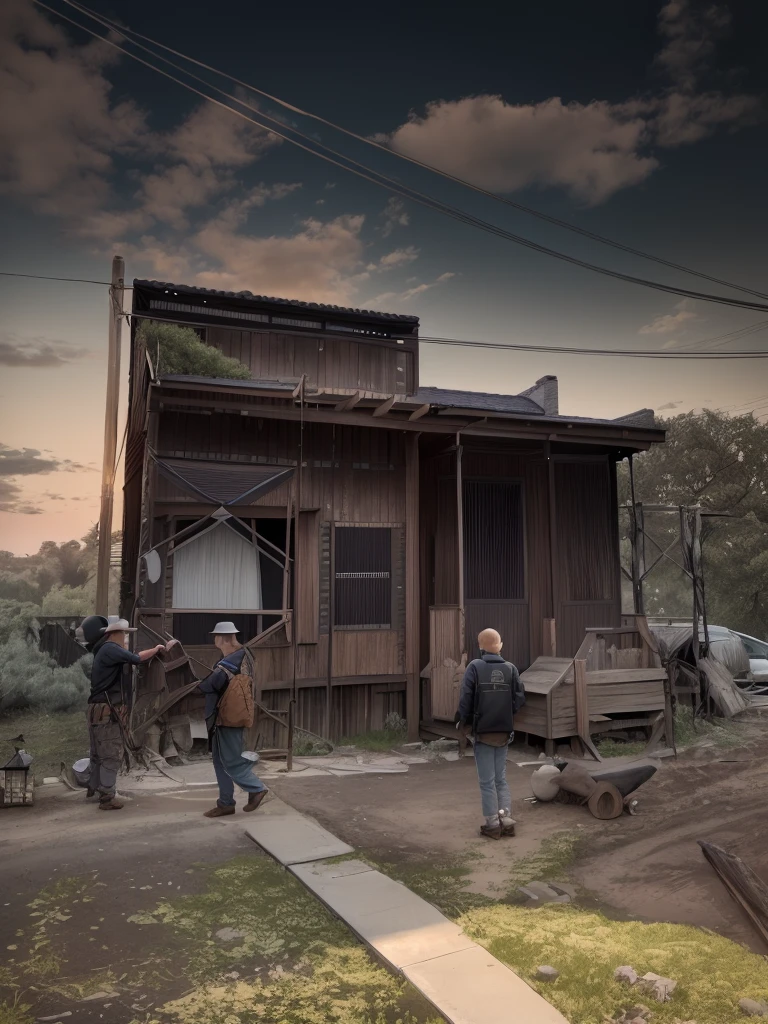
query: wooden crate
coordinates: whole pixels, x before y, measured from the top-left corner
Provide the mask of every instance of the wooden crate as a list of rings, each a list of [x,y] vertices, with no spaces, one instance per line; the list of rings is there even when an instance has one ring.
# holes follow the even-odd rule
[[[29,769],[1,769],[0,774],[0,807],[19,806],[31,806],[33,802],[34,779]]]

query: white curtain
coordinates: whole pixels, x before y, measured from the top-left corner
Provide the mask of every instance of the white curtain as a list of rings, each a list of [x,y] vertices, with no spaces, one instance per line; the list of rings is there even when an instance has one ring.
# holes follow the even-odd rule
[[[260,610],[262,606],[262,593],[259,554],[254,545],[222,522],[211,529],[183,544],[175,550],[173,558],[173,607],[178,608],[203,608],[223,611],[233,609]]]

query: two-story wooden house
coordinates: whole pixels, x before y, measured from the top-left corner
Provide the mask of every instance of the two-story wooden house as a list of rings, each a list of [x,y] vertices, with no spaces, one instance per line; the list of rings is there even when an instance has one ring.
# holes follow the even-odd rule
[[[216,620],[233,619],[251,646],[265,702],[278,709],[295,697],[298,725],[335,738],[379,727],[393,710],[406,718],[412,738],[423,720],[452,720],[456,708],[455,666],[474,654],[477,631],[491,625],[503,633],[506,655],[523,670],[542,653],[573,657],[588,627],[619,626],[621,610],[616,485],[616,461],[664,439],[647,411],[613,421],[559,415],[557,379],[549,376],[516,395],[495,395],[420,386],[418,318],[138,280],[134,283],[129,425],[126,452],[122,614],[158,634],[177,636],[200,663],[213,664],[217,655],[208,635]],[[142,318],[191,325],[210,344],[250,367],[251,381],[157,374],[135,331]]]

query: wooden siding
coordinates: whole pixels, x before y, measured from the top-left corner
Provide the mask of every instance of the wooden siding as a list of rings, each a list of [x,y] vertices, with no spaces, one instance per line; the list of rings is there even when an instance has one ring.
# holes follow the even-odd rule
[[[319,513],[315,511],[300,511],[296,558],[296,565],[300,567],[301,581],[295,597],[297,642],[301,644],[316,643],[319,638],[320,568],[319,545]]]
[[[434,607],[429,610],[430,634],[430,647],[433,659],[431,665],[430,688],[432,718],[452,721],[458,706],[459,687],[457,679],[457,668],[461,660],[460,639],[460,610],[456,607]]]
[[[223,327],[209,327],[206,332],[206,342],[248,366],[254,379],[296,379],[306,374],[309,382],[319,388],[351,388],[391,394],[413,393],[416,389],[414,352],[394,340],[381,342],[349,339],[330,336],[317,337],[276,332],[231,330]]]

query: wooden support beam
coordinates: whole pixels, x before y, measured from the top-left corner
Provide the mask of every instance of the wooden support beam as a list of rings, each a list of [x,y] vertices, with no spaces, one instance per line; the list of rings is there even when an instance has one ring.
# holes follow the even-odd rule
[[[589,741],[590,731],[586,666],[586,660],[577,658],[574,662],[574,693],[577,733],[580,739]]]
[[[411,421],[419,420],[424,416],[430,411],[431,407],[430,403],[425,403],[419,407],[413,412],[410,414],[409,419]]]
[[[392,408],[395,402],[397,395],[391,395],[390,397],[376,407],[373,412],[373,417],[377,418],[385,416]]]
[[[405,667],[407,678],[406,701],[406,716],[409,741],[413,742],[419,739],[420,705],[420,690],[421,686],[419,668],[420,642],[420,564],[419,541],[419,434],[409,434],[405,441],[405,497],[406,505],[405,550]]]
[[[460,434],[457,434],[456,443],[456,498],[457,502],[456,551],[458,570],[459,639],[460,643],[459,651],[461,655],[468,654],[466,635],[466,626],[464,602],[464,571],[463,514],[462,448]]]
[[[557,657],[556,628],[556,620],[553,618],[544,618],[544,652],[546,656]]]
[[[334,411],[341,412],[351,410],[359,403],[363,396],[361,391],[358,391],[350,397],[345,399],[334,406]]]

